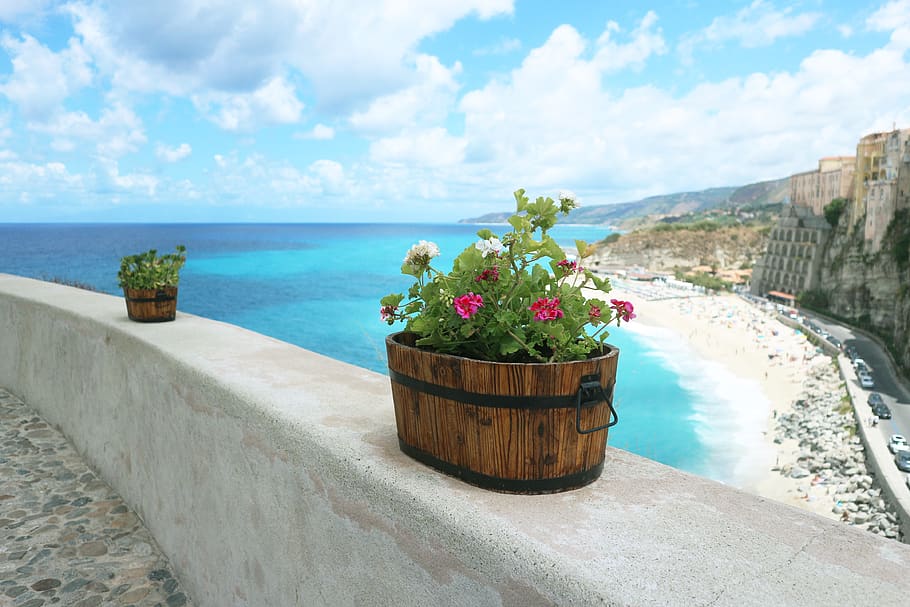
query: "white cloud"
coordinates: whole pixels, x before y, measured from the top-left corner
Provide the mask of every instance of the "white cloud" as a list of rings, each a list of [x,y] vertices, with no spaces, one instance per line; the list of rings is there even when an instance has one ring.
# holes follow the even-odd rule
[[[353,128],[364,133],[385,133],[413,127],[422,124],[433,124],[443,121],[454,105],[455,95],[459,87],[455,78],[462,70],[461,64],[457,63],[450,69],[442,65],[436,57],[420,54],[416,59],[415,83],[395,93],[383,96],[374,100],[365,111],[352,114],[349,121]]]
[[[632,33],[632,40],[626,44],[617,43],[613,39],[613,34],[621,31],[619,25],[612,21],[608,23],[604,32],[597,41],[597,52],[595,58],[595,62],[600,69],[606,72],[618,71],[630,67],[641,69],[650,56],[666,54],[667,48],[660,29],[654,27],[658,20],[656,13],[649,11]]]
[[[475,56],[504,55],[515,52],[521,49],[522,45],[521,41],[516,38],[503,38],[491,45],[475,49],[472,53]]]
[[[71,152],[76,149],[76,144],[73,140],[65,138],[55,138],[50,142],[51,149],[57,152],[66,153]]]
[[[6,141],[12,137],[12,131],[9,127],[9,114],[0,114],[0,144],[5,144]]]
[[[336,161],[322,159],[324,160],[317,160],[308,167],[309,172],[318,178],[321,187],[324,192],[337,194],[343,192],[346,185],[346,181],[343,166]]]
[[[139,192],[151,198],[155,197],[159,183],[159,179],[152,175],[141,173],[133,173],[122,175],[120,172],[118,163],[113,161],[103,163],[104,171],[99,177],[99,183],[103,189],[109,188],[113,190],[118,190],[130,192]]]
[[[0,39],[0,44],[12,58],[13,73],[0,87],[0,92],[12,101],[27,120],[45,120],[61,108],[65,99],[91,82],[92,78],[88,55],[77,40],[70,40],[68,47],[57,54],[26,33],[19,39],[5,33]]]
[[[432,34],[446,30],[459,19],[472,14],[484,19],[512,12],[513,0],[425,0],[417,9],[408,0],[381,0],[365,3],[359,0],[338,0],[334,2],[308,3],[294,39],[298,42],[290,63],[300,69],[314,85],[325,104],[343,109],[375,96],[386,94],[406,85],[409,79],[407,64],[419,41]]]
[[[0,4],[0,22],[12,23],[21,18],[24,19],[43,13],[50,0],[3,0]]]
[[[897,28],[910,25],[910,0],[893,0],[883,5],[871,15],[867,18],[866,23],[867,27],[875,31],[890,31]]]
[[[370,148],[370,155],[371,159],[382,164],[395,164],[434,167],[453,166],[462,162],[464,158],[466,143],[463,139],[449,135],[444,128],[439,127],[430,129],[407,132],[397,136],[380,139],[372,144]]]
[[[94,145],[98,155],[104,158],[113,159],[138,150],[147,140],[141,118],[131,109],[119,103],[102,110],[99,120],[94,120],[82,111],[57,113],[45,122],[28,123],[28,127],[33,131],[49,135],[52,139],[52,145],[61,152],[73,149],[73,142],[78,141]]]
[[[343,165],[333,160],[324,159],[313,162],[303,170],[289,163],[272,161],[259,154],[253,154],[241,157],[235,152],[225,155],[215,155],[216,168],[213,174],[214,195],[220,203],[285,207],[311,205],[313,201],[324,195],[339,195],[348,192],[350,187]]]
[[[419,41],[432,34],[446,30],[459,19],[471,14],[483,19],[512,12],[512,0],[426,0],[417,11],[405,0],[306,2],[298,0],[263,0],[259,2],[229,3],[206,0],[160,0],[156,2],[124,2],[107,5],[71,4],[65,8],[74,18],[76,31],[95,58],[100,70],[109,75],[116,89],[147,92],[162,91],[172,94],[205,96],[216,93],[248,94],[286,74],[289,69],[299,70],[314,87],[323,106],[348,109],[371,97],[392,92],[408,82],[410,60]]]
[[[850,153],[861,134],[897,123],[910,125],[910,67],[900,52],[886,48],[862,57],[839,51],[817,51],[806,58],[794,73],[757,74],[702,84],[683,94],[657,84],[625,89],[621,94],[612,94],[607,66],[588,50],[589,44],[570,26],[561,26],[510,75],[464,95],[459,108],[464,115],[464,164],[459,167],[460,183],[507,183],[536,190],[570,187],[582,193],[597,192],[613,201],[654,194],[775,178],[811,168],[820,156]],[[398,140],[395,145],[371,148],[371,155],[378,159],[406,158],[408,147]],[[852,74],[851,86],[843,87],[843,74]],[[608,24],[607,40],[618,28]],[[435,140],[446,141],[446,134],[438,133]]]
[[[67,193],[71,195],[78,194],[83,188],[83,177],[69,172],[65,164],[59,162],[33,163],[18,161],[14,158],[0,158],[0,202],[6,202],[28,200],[32,197],[43,198],[52,198],[61,194]]]
[[[773,4],[762,0],[754,0],[750,5],[741,9],[734,16],[721,16],[714,18],[709,26],[694,34],[684,36],[678,47],[684,64],[691,62],[693,52],[700,47],[715,48],[728,41],[737,41],[742,47],[751,48],[768,46],[774,43],[778,38],[801,35],[812,29],[821,17],[821,13],[794,13],[792,6],[781,10],[776,9]]]
[[[333,139],[335,135],[334,129],[326,125],[319,123],[314,126],[312,130],[304,133],[298,133],[293,136],[298,139],[327,140]]]
[[[164,162],[173,163],[188,157],[191,154],[192,150],[191,146],[187,143],[182,143],[175,148],[169,147],[162,143],[158,143],[156,147],[156,156]]]
[[[122,97],[131,93],[145,93],[162,92],[173,95],[183,95],[195,89],[196,83],[192,75],[172,69],[166,62],[154,62],[144,60],[136,56],[128,46],[124,46],[117,38],[111,18],[99,5],[84,3],[70,3],[63,6],[63,11],[71,17],[75,34],[92,58],[97,71],[110,81],[111,89],[110,96]],[[152,5],[149,3],[127,3],[138,7]]]
[[[902,52],[910,48],[910,0],[892,0],[880,8],[867,19],[866,24],[867,28],[873,31],[888,31],[892,32],[889,46],[896,51]]]
[[[193,101],[197,108],[204,113],[216,124],[223,129],[230,131],[251,131],[261,126],[279,124],[292,124],[299,121],[305,105],[297,98],[295,88],[282,77],[276,77],[267,82],[260,88],[251,93],[228,94],[215,92],[193,96]]]
[[[594,204],[652,194],[753,181],[811,168],[821,155],[850,154],[862,133],[910,123],[910,69],[905,54],[910,45],[910,0],[887,1],[865,21],[865,39],[891,39],[872,52],[828,50],[843,42],[836,34],[789,72],[751,73],[686,89],[645,72],[668,48],[657,14],[649,11],[637,22],[608,22],[598,35],[587,37],[568,24],[555,28],[544,43],[514,56],[522,62],[507,73],[464,75],[462,63],[416,52],[421,41],[468,15],[486,18],[511,12],[512,0],[429,0],[416,12],[406,0],[316,2],[296,0],[226,3],[213,0],[164,0],[154,3],[110,3],[88,0],[63,4],[60,10],[73,18],[75,34],[52,43],[14,32],[0,38],[13,67],[0,76],[0,93],[11,101],[0,117],[0,149],[0,178],[15,180],[16,186],[0,188],[0,197],[32,190],[35,199],[66,191],[72,197],[123,195],[123,200],[198,199],[233,205],[332,206],[319,198],[343,195],[352,205],[421,198],[456,208],[470,200],[505,201],[516,186],[543,193],[569,187]],[[682,41],[690,51],[729,44],[759,46],[810,31],[820,16],[758,0]],[[169,180],[167,165],[202,150],[198,137],[209,137],[210,127],[194,129],[186,107],[234,135],[218,134],[220,149],[252,151],[215,153],[205,172],[189,181]],[[298,144],[291,156],[265,147],[255,130],[268,125],[291,125],[285,129],[270,129],[268,135],[318,141],[333,139],[340,127],[345,136],[331,145]],[[516,52],[521,43],[506,38],[475,53]],[[121,159],[142,150],[151,138],[149,149],[161,162],[151,168],[143,167],[147,154]],[[181,135],[161,127],[172,118],[183,120]],[[628,88],[626,74],[645,70],[634,79],[652,84]],[[345,160],[326,156],[339,149]]]

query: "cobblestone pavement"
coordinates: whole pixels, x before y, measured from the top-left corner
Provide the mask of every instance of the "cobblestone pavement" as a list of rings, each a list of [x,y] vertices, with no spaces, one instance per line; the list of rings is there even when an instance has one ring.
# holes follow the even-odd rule
[[[77,607],[140,606],[180,607],[193,605],[182,590],[172,568],[141,521],[112,489],[89,468],[66,438],[14,395],[0,387],[0,605],[14,607],[68,606]]]

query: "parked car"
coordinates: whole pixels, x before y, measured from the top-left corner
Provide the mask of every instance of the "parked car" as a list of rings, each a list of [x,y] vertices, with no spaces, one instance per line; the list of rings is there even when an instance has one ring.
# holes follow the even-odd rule
[[[873,414],[877,417],[881,419],[891,419],[891,412],[889,408],[885,404],[876,405],[873,409]]]
[[[910,450],[900,450],[895,453],[895,462],[900,471],[910,472]]]
[[[832,335],[828,335],[827,339],[832,345],[839,349],[841,348],[841,341],[837,338]]]
[[[871,389],[875,387],[874,381],[871,375],[867,373],[859,373],[858,376],[859,382],[862,388],[867,389]]]
[[[883,399],[880,393],[875,392],[871,392],[868,397],[867,402],[871,408],[876,405],[881,404],[885,404]]]
[[[845,350],[844,351],[846,355],[850,358],[851,362],[855,360],[856,359],[858,355],[856,349],[852,346],[846,346]]]
[[[893,453],[902,450],[906,450],[910,449],[910,445],[908,445],[906,438],[902,435],[898,434],[894,434],[890,436],[888,448]]]
[[[863,370],[867,370],[868,368],[864,360],[864,359],[858,357],[852,360],[853,364],[855,370],[858,371]]]

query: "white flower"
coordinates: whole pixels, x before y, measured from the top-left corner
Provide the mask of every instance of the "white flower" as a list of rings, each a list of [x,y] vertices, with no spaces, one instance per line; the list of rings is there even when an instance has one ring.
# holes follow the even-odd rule
[[[479,240],[474,247],[481,251],[482,255],[484,258],[491,253],[498,255],[503,248],[502,242],[497,237],[492,237],[485,240]]]
[[[405,263],[416,266],[424,266],[429,264],[429,260],[440,255],[440,251],[438,247],[435,243],[422,240],[419,243],[412,246],[404,258]]]
[[[576,203],[576,197],[574,193],[570,191],[566,190],[560,190],[557,198],[561,201],[567,200]]]

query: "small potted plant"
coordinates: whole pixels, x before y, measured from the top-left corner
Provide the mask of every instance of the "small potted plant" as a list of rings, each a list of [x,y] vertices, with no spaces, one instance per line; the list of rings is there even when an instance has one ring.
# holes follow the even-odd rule
[[[122,257],[118,274],[119,286],[123,288],[129,319],[139,322],[157,322],[174,321],[176,314],[176,307],[179,278],[179,271],[186,261],[184,245],[178,245],[175,253],[158,256],[155,249],[142,253]]]
[[[612,400],[619,351],[606,343],[608,325],[635,318],[631,302],[597,297],[610,292],[610,283],[580,265],[594,250],[586,242],[576,240],[577,258],[570,259],[548,233],[560,214],[566,215],[576,206],[573,195],[561,192],[558,203],[542,196],[531,202],[522,189],[514,193],[518,211],[508,220],[511,230],[500,237],[487,228],[477,232],[479,239],[458,255],[450,272],[444,274],[430,264],[440,251],[434,243],[422,241],[409,250],[400,270],[416,279],[407,294],[397,293],[381,298],[380,317],[389,324],[406,321],[405,330],[386,339],[400,448],[415,459],[476,485],[507,492],[536,493],[564,490],[593,482],[602,472],[608,428],[618,421]]]

